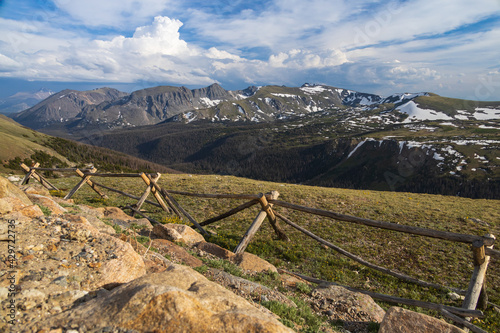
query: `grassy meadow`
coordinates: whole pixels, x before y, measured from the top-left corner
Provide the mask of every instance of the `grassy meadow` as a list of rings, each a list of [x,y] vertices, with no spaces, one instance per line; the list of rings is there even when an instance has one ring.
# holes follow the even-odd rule
[[[499,201],[435,195],[326,188],[266,182],[228,176],[176,174],[162,175],[159,184],[166,189],[202,193],[243,193],[250,194],[265,193],[275,190],[280,192],[280,200],[296,204],[367,218],[446,231],[476,235],[500,235],[500,208]],[[423,280],[455,288],[466,289],[473,269],[472,252],[468,245],[363,226],[275,207],[276,211],[321,237],[371,262]],[[461,307],[461,301],[452,301],[448,295],[448,291],[422,287],[405,282],[363,266],[325,247],[281,222],[280,224],[290,238],[290,242],[279,241],[266,220],[246,250],[258,255],[280,268],[349,286],[386,294]],[[232,251],[259,211],[258,205],[205,228],[214,234],[207,239]],[[204,199],[174,195],[177,201],[199,222],[218,215],[243,203],[243,200],[223,199]],[[110,199],[103,200],[86,185],[72,197],[79,203],[95,206],[121,206],[133,204],[134,200],[106,191]],[[96,181],[138,196],[144,191],[145,185],[140,178],[101,178]],[[487,274],[488,297],[491,302],[500,304],[500,264],[492,258]],[[490,306],[486,312],[487,317],[474,322],[490,332],[500,332],[500,313]],[[145,204],[148,215],[162,222],[179,222],[176,218],[161,211],[155,207]],[[79,181],[76,177],[52,179],[53,183],[66,193]],[[433,310],[411,309],[438,316]],[[378,302],[386,309],[393,304]]]

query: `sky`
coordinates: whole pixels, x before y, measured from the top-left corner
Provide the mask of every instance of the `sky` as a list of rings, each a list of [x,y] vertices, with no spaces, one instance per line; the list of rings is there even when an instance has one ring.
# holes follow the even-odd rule
[[[59,91],[66,88],[84,90],[107,86],[128,92],[158,85],[171,85],[195,88],[217,83],[229,90],[243,89],[251,85],[275,85],[300,86],[305,83],[322,84],[386,96],[393,93],[430,91],[444,96],[476,100],[500,100],[500,0],[402,0],[388,1],[366,0],[353,1],[345,0],[211,0],[0,0],[0,98],[19,92],[45,88]]]

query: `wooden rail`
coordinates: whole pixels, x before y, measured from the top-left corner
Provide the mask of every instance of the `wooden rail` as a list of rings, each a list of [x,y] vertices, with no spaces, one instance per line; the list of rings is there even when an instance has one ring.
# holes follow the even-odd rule
[[[134,205],[125,206],[133,212],[147,218],[153,223],[160,223],[146,216],[139,209],[144,202],[162,208],[167,212],[173,211],[180,217],[185,216],[202,234],[207,234],[203,227],[231,216],[260,203],[260,211],[234,251],[239,254],[244,251],[267,217],[279,239],[289,241],[288,237],[277,223],[277,218],[320,243],[365,266],[408,282],[417,284],[426,287],[449,289],[461,294],[465,294],[465,300],[461,308],[452,307],[426,302],[404,299],[346,287],[347,289],[361,292],[369,295],[376,299],[438,310],[445,316],[469,328],[475,332],[482,332],[482,330],[455,315],[468,318],[482,316],[482,311],[475,310],[481,293],[486,293],[484,282],[487,268],[491,257],[500,259],[500,251],[492,249],[496,238],[492,235],[479,236],[442,231],[374,220],[347,215],[325,210],[308,207],[277,200],[279,194],[276,190],[265,194],[213,194],[167,190],[156,183],[160,177],[159,173],[153,174],[137,173],[97,173],[96,168],[90,169],[64,168],[60,169],[50,168],[39,168],[39,163],[30,168],[21,164],[26,173],[23,183],[27,183],[32,177],[50,189],[57,189],[36,171],[52,171],[75,172],[81,179],[66,197],[71,196],[86,183],[97,193],[103,196],[99,189],[100,187],[139,201]],[[342,221],[399,232],[463,243],[472,244],[474,263],[474,269],[467,292],[454,288],[446,287],[416,279],[401,273],[371,263],[341,248],[301,227],[276,211],[273,206],[277,206]],[[224,213],[199,223],[173,198],[171,194],[210,199],[229,199],[250,200]],[[148,187],[140,198],[130,194],[90,180],[91,177],[132,177],[141,178]],[[146,199],[151,192],[158,203]],[[306,279],[303,275],[292,273]]]
[[[361,218],[343,214],[297,205],[286,202],[275,200],[271,200],[275,205],[316,215],[327,217],[338,220],[374,227],[406,233],[459,242],[471,244],[479,240],[483,245],[492,246],[495,242],[495,238],[485,237],[441,231],[411,226],[404,225]]]

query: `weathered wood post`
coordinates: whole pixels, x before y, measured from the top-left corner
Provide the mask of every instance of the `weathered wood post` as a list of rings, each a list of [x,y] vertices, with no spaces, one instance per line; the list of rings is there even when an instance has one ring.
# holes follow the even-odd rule
[[[269,204],[264,194],[260,194],[259,201],[262,207],[262,211],[263,209],[267,214],[268,219],[270,223],[277,235],[280,240],[289,241],[291,240],[289,238],[279,226],[275,215],[272,209],[272,204]],[[271,200],[277,200],[279,195],[279,191],[273,191],[269,194],[271,194]]]
[[[141,207],[144,203],[148,197],[149,193],[153,193],[154,196],[157,201],[160,205],[163,210],[169,213],[171,212],[171,211],[162,199],[160,195],[156,190],[147,177],[143,177],[144,173],[143,174],[142,172],[141,177],[146,184],[148,185],[145,191],[139,200],[134,206],[135,210],[139,211]],[[156,175],[151,179],[155,182],[157,182],[161,176],[161,174],[160,173],[156,173]]]
[[[251,240],[260,227],[262,223],[265,219],[267,215],[267,213],[263,210],[261,210],[258,214],[245,234],[238,245],[237,246],[234,251],[235,254],[243,253]]]
[[[163,192],[162,194],[161,188],[157,185],[155,178],[152,178],[144,173],[143,172],[140,176],[143,180],[148,186],[151,186],[151,190],[157,201],[160,205],[165,211],[169,211],[168,207],[166,207],[165,203],[162,199],[159,193],[161,193],[165,199],[167,203],[177,215],[181,218],[180,212],[177,210],[173,203],[168,196],[165,196]]]
[[[462,306],[463,308],[472,310],[476,309],[481,292],[486,293],[486,291],[483,287],[486,273],[490,258],[490,256],[487,256],[485,252],[485,246],[483,241],[479,240],[473,243],[472,245],[474,264],[474,269],[467,292]],[[484,237],[496,240],[495,236],[489,234]],[[493,245],[487,247],[492,249]]]
[[[70,199],[86,182],[90,179],[91,175],[86,175],[82,173],[79,169],[76,169],[77,174],[82,178],[80,182],[64,197],[64,200]],[[97,169],[93,167],[91,170],[88,171],[91,173],[96,173],[97,171]],[[77,172],[80,171],[80,173]]]
[[[164,198],[174,211],[180,218],[179,210],[202,234],[207,235],[208,233],[183,207],[179,205],[175,199],[164,189],[158,186],[154,180],[150,176],[143,173],[140,177],[146,177],[153,186]]]
[[[90,177],[87,178],[81,170],[77,169],[75,171],[82,179],[86,179],[86,183],[99,195],[104,199],[108,199],[108,196],[102,192],[98,189],[96,184],[91,180],[90,181]]]
[[[35,163],[31,168],[27,167],[24,163],[21,163],[21,166],[27,173],[21,183],[22,185],[27,184],[29,183],[29,179],[32,177],[45,187],[50,190],[55,190],[57,191],[58,189],[35,170],[39,167],[40,163]]]

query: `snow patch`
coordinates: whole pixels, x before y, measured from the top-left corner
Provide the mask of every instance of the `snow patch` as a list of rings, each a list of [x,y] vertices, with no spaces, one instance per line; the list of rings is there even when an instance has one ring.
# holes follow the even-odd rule
[[[201,99],[200,97],[200,102],[205,105],[210,107],[215,106],[221,103],[223,101],[219,100],[212,100],[206,97],[202,97]]]
[[[408,114],[408,118],[402,123],[409,123],[415,120],[452,120],[452,118],[443,113],[428,109],[423,109],[417,106],[417,105],[414,101],[410,101],[402,105],[397,108],[398,111]]]
[[[500,110],[487,108],[476,108],[475,111],[476,111],[473,116],[478,120],[485,120],[500,119]]]
[[[271,93],[271,95],[279,97],[292,98],[298,98],[298,96],[297,95],[289,94],[273,93]]]
[[[318,94],[327,90],[329,89],[327,89],[322,86],[309,86],[305,87],[301,87],[300,89],[306,93],[311,94]]]

